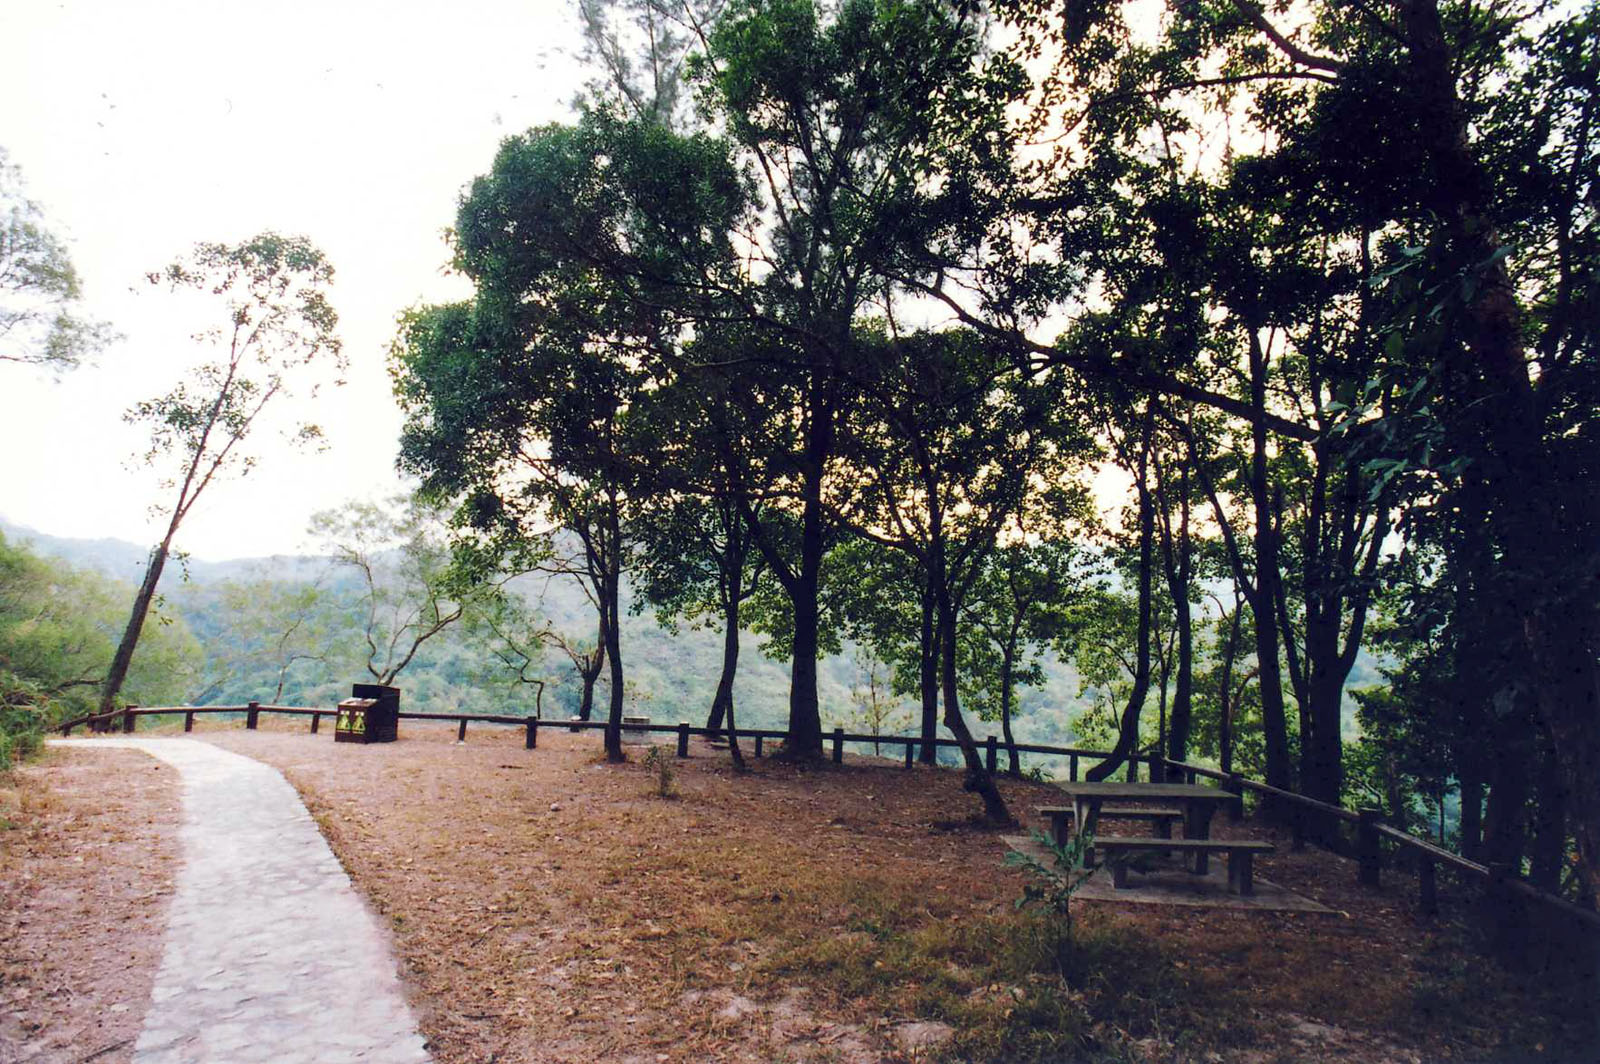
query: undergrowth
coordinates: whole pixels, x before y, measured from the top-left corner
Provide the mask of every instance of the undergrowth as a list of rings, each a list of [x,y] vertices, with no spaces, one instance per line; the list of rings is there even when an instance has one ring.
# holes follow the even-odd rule
[[[1133,1041],[1152,1038],[1178,1049],[1220,1046],[1249,1036],[1244,1006],[1223,981],[1180,966],[1162,946],[1115,920],[1086,917],[1071,931],[1047,913],[1004,911],[963,919],[903,885],[866,881],[839,884],[842,933],[829,936],[788,936],[764,965],[766,973],[788,984],[800,983],[888,1016],[934,1019],[948,1023],[956,1032],[943,1057],[951,1061],[1121,1061]]]

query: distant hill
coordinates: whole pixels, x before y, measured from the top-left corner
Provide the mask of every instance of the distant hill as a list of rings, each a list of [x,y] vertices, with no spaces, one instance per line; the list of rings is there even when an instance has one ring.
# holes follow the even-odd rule
[[[73,566],[135,584],[142,577],[151,547],[112,538],[89,539],[54,536],[11,522],[0,516],[0,530],[9,542],[27,544],[38,553],[59,559]],[[176,559],[169,561],[162,583],[165,588],[183,579],[185,568],[191,581],[203,583],[234,579],[251,579],[266,576],[289,581],[313,579],[329,563],[326,557],[295,555],[275,555],[267,557],[213,561],[190,557],[178,565]]]

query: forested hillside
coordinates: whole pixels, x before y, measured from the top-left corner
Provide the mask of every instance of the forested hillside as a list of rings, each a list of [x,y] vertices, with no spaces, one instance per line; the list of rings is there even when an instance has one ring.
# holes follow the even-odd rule
[[[356,581],[325,557],[281,556],[220,562],[190,560],[162,577],[162,633],[152,648],[151,680],[133,688],[128,700],[140,704],[239,704],[252,699],[296,705],[329,705],[348,694],[351,682],[366,682]],[[721,633],[685,624],[669,630],[658,623],[653,612],[628,610],[622,634],[629,674],[626,695],[631,708],[660,720],[703,722],[713,697],[721,662]],[[491,638],[460,627],[425,645],[396,682],[408,708],[521,714],[534,712],[535,691],[495,658]],[[48,536],[8,523],[0,526],[13,553],[31,552],[53,577],[93,586],[100,597],[93,622],[105,654],[142,568],[143,550],[119,540],[80,540]],[[1052,660],[1048,683],[1019,692],[1018,736],[1022,741],[1062,743],[1072,736],[1072,722],[1085,705],[1072,667]],[[784,662],[753,653],[742,661],[736,691],[743,727],[785,727],[788,671]],[[592,639],[593,610],[572,579],[529,574],[512,585],[535,613],[575,640]],[[824,705],[831,723],[866,729],[856,697],[870,685],[861,649],[853,644],[825,660],[822,675]],[[571,663],[557,648],[546,648],[530,675],[548,682],[542,709],[547,716],[568,716],[577,710],[581,685]],[[893,710],[881,720],[885,734],[908,731],[912,720],[910,699],[896,698]],[[299,622],[300,627],[283,650],[278,640]]]

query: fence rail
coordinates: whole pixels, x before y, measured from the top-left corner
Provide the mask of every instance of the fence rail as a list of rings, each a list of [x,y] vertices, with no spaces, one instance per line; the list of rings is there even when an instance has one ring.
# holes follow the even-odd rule
[[[1168,758],[1148,750],[1129,755],[1130,766],[1147,765],[1151,773],[1176,773],[1191,783],[1200,778],[1213,779],[1240,798],[1233,815],[1241,814],[1243,794],[1251,792],[1298,811],[1357,826],[1355,852],[1360,883],[1375,888],[1381,885],[1382,839],[1416,859],[1420,909],[1431,915],[1438,911],[1436,868],[1441,865],[1480,883],[1501,898],[1531,901],[1594,932],[1600,931],[1600,913],[1535,887],[1508,868],[1480,864],[1382,822],[1379,809],[1348,810],[1232,773]],[[64,736],[81,726],[118,725],[124,733],[133,733],[138,717],[184,715],[184,731],[191,731],[197,714],[244,714],[247,729],[256,729],[260,713],[311,717],[311,733],[317,734],[322,718],[337,716],[337,709],[281,706],[251,702],[241,706],[128,707],[107,713],[79,717],[57,726]],[[400,719],[456,722],[458,741],[464,741],[469,722],[524,728],[526,749],[535,749],[540,728],[565,728],[571,731],[606,729],[608,721],[488,714],[400,711]],[[714,729],[682,723],[622,725],[624,732],[675,735],[678,757],[687,757],[690,737],[727,740],[731,735],[754,742],[754,755],[761,758],[765,740],[787,740],[789,732],[775,729]],[[837,728],[827,735],[834,763],[842,762],[845,743],[904,747],[904,765],[910,769],[919,748],[960,748],[955,739],[853,733]],[[991,734],[980,744],[988,771],[996,773],[1000,750],[1068,758],[1070,780],[1078,781],[1081,760],[1105,761],[1110,752],[1040,744],[1004,743]],[[1297,847],[1302,842],[1305,824],[1301,816],[1290,817]]]

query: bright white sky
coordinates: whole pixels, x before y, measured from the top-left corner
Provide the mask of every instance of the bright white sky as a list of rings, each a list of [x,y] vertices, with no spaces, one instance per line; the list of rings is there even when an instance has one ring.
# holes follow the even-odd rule
[[[396,314],[413,303],[459,298],[464,282],[441,275],[448,252],[441,238],[464,185],[488,168],[501,137],[565,117],[581,81],[575,25],[566,0],[253,0],[50,0],[5,0],[0,6],[0,138],[55,233],[66,238],[86,289],[86,310],[126,334],[98,363],[54,380],[35,371],[0,364],[0,416],[5,442],[0,463],[0,515],[49,534],[155,542],[162,526],[147,513],[159,494],[156,476],[132,461],[143,441],[120,417],[131,402],[164,393],[201,354],[187,335],[216,321],[175,320],[175,304],[141,278],[201,241],[239,242],[265,229],[309,236],[337,269],[332,295],[351,367],[345,387],[324,393],[311,415],[326,431],[329,448],[320,454],[294,453],[269,434],[256,439],[262,462],[248,478],[214,486],[180,531],[178,546],[202,558],[219,559],[301,550],[309,515],[348,500],[386,495],[401,488],[393,465],[400,422],[384,364]]]

